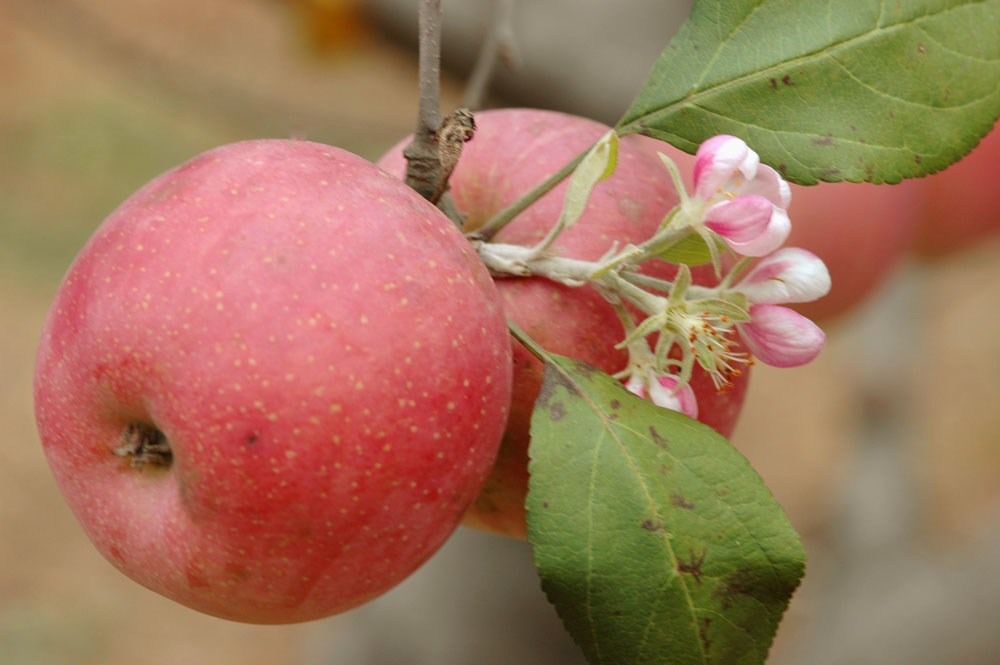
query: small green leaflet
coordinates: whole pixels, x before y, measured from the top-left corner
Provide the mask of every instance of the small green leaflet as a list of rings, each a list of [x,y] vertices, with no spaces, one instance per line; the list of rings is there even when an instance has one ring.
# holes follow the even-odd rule
[[[582,216],[592,191],[598,183],[613,174],[617,166],[619,138],[614,130],[610,130],[596,142],[573,172],[568,184],[563,206],[558,224],[563,229],[568,229]]]
[[[664,140],[689,152],[714,134],[733,134],[743,139],[788,180],[802,184],[831,181],[890,183],[939,171],[968,153],[991,128],[1000,112],[1000,0],[822,0],[697,0],[690,16],[656,62],[646,84],[618,126],[619,134],[642,133]]]
[[[527,529],[545,592],[591,664],[758,665],[764,662],[779,621],[804,572],[804,551],[784,512],[744,457],[710,427],[636,397],[610,376],[579,361],[548,353],[544,382],[532,417]]]
[[[696,234],[690,234],[657,255],[661,258],[672,263],[693,266],[701,265],[711,262],[712,256],[710,249],[703,238]],[[723,251],[724,247],[719,246],[719,252]]]

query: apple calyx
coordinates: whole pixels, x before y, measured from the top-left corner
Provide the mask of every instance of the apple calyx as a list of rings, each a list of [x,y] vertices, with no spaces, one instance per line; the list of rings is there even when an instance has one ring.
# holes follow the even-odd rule
[[[134,422],[126,425],[121,435],[122,444],[112,450],[114,454],[121,457],[130,457],[130,465],[134,468],[143,468],[147,463],[155,467],[170,468],[173,456],[171,447],[163,432],[153,425],[145,422]]]

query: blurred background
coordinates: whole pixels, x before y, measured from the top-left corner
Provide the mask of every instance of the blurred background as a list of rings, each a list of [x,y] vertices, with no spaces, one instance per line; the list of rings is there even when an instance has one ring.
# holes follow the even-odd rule
[[[45,313],[72,258],[103,218],[146,180],[212,146],[244,138],[297,136],[334,144],[373,159],[413,129],[416,111],[415,0],[0,0],[0,377],[0,663],[39,665],[175,664],[543,665],[583,663],[540,591],[527,544],[462,528],[428,564],[395,590],[358,610],[320,622],[284,627],[246,626],[203,616],[141,588],[112,569],[90,545],[55,489],[34,430],[31,393],[34,351]],[[962,244],[921,232],[915,220],[927,208],[953,213],[971,194],[935,194],[911,184],[902,188],[837,185],[814,213],[866,219],[872,232],[851,239],[816,222],[812,242],[838,235],[851,255],[833,268],[839,315],[823,319],[829,346],[812,365],[790,371],[757,366],[745,412],[732,440],[769,484],[802,536],[810,558],[805,582],[795,596],[772,653],[771,664],[996,665],[1000,659],[1000,237]],[[508,54],[485,100],[489,106],[525,105],[564,110],[613,123],[627,106],[690,3],[634,0],[580,6],[576,1],[445,0],[443,110],[459,106],[478,50],[495,18]],[[994,139],[991,158],[977,150],[984,175],[959,179],[994,192],[1000,147]],[[866,270],[858,256],[874,257],[871,293],[836,291]],[[790,212],[796,224],[806,217],[809,194],[796,195]],[[985,225],[1000,226],[995,204]],[[903,245],[920,247],[892,259]]]

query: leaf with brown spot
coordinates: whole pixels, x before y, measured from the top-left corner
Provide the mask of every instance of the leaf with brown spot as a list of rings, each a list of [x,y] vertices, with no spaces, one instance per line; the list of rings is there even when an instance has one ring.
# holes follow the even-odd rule
[[[633,663],[755,665],[764,662],[779,621],[804,571],[804,552],[783,511],[744,457],[713,429],[675,412],[662,409],[626,391],[619,381],[578,361],[542,352],[547,361],[543,389],[533,415],[527,529],[544,590],[591,664]]]
[[[691,152],[712,135],[731,134],[745,139],[767,165],[785,165],[782,174],[790,181],[806,185],[822,181],[893,183],[939,171],[968,153],[991,129],[1000,111],[1000,0],[908,0],[901,2],[790,0],[700,0],[652,68],[650,76],[617,127],[619,134],[643,133]]]

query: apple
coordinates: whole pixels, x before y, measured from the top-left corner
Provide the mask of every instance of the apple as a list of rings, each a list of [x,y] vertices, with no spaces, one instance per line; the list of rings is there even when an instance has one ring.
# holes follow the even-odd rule
[[[1000,170],[1000,129],[995,128],[965,157],[942,172],[923,178],[917,230],[912,247],[918,254],[929,257],[939,257],[966,247],[990,234],[1000,231],[1000,189],[991,180]]]
[[[465,147],[449,183],[458,209],[467,215],[465,229],[470,232],[553,173],[603,135],[609,128],[597,122],[560,113],[526,109],[506,109],[476,113],[477,132]],[[655,151],[667,145],[641,136],[628,136],[621,139],[618,167],[614,174],[595,188],[582,219],[559,237],[554,247],[566,256],[595,261],[615,243],[637,243],[649,238],[678,199],[668,173]],[[626,353],[613,347],[625,336],[620,321],[609,304],[590,286],[571,288],[540,278],[497,280],[507,315],[546,350],[579,359],[610,373],[624,369],[627,359]],[[541,385],[543,365],[519,344],[514,351],[514,388],[509,421],[495,468],[463,521],[466,525],[520,538],[525,537],[524,502],[527,489],[530,416]],[[699,419],[728,437],[732,432],[744,398],[749,372],[742,373],[727,392],[717,391],[709,376],[697,369],[691,383],[699,402]],[[566,188],[565,182],[541,198],[495,236],[497,242],[530,245],[541,240],[558,217]],[[411,139],[405,139],[380,159],[377,164],[399,177],[406,171],[402,150]],[[663,262],[650,262],[649,273],[668,278],[674,269]],[[695,280],[712,284],[712,271],[700,269]]]
[[[452,222],[403,184],[356,155],[307,141],[257,140],[214,149],[158,177],[130,197],[103,223],[71,265],[46,321],[37,358],[35,398],[38,429],[56,482],[94,545],[114,566],[141,584],[192,608],[227,619],[259,623],[284,623],[314,619],[351,608],[385,591],[411,573],[444,542],[478,492],[495,459],[507,416],[511,384],[511,343],[498,293],[484,266]]]

